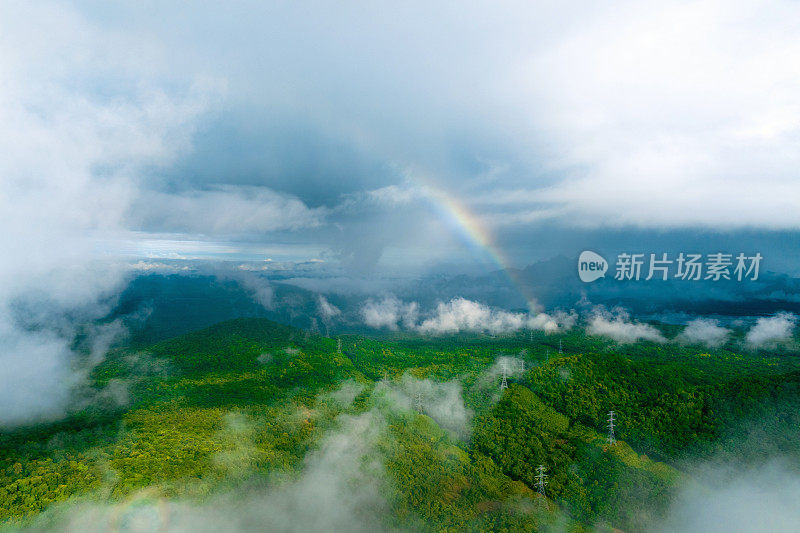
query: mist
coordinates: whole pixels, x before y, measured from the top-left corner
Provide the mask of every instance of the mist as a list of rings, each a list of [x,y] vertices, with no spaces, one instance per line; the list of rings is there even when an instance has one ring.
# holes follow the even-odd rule
[[[35,6],[13,2],[4,4],[0,18],[5,83],[0,91],[3,124],[16,124],[0,136],[0,149],[6,156],[0,164],[0,223],[4,227],[0,241],[5,256],[0,269],[0,384],[0,425],[5,427],[60,418],[67,409],[72,391],[86,369],[79,369],[70,345],[77,326],[107,313],[115,295],[127,280],[126,268],[111,258],[97,260],[94,239],[112,238],[124,230],[123,216],[137,195],[136,174],[142,167],[168,164],[186,146],[190,124],[203,107],[204,95],[189,84],[182,97],[173,98],[160,91],[145,61],[156,58],[156,51],[134,40],[124,32],[111,32],[94,27],[72,9],[48,3]],[[138,79],[138,85],[121,101],[111,100],[75,81],[89,76],[111,79]],[[52,57],[59,57],[59,69],[41,68]],[[95,363],[103,356],[98,342],[90,363]],[[80,317],[76,324],[64,324],[69,314]],[[56,321],[38,321],[37,316],[59,317]]]
[[[401,329],[417,332],[424,335],[445,335],[463,332],[499,334],[516,332],[524,329],[544,331],[550,333],[568,330],[573,327],[577,319],[577,314],[573,311],[569,313],[559,311],[549,314],[542,312],[527,313],[511,312],[502,309],[490,307],[481,303],[462,298],[455,298],[447,302],[439,302],[435,308],[421,315],[419,303],[415,302],[403,302],[394,297],[386,297],[381,300],[368,300],[361,309],[361,314],[365,324],[376,329],[385,328],[394,331]]]
[[[678,336],[676,340],[690,344],[703,344],[710,347],[718,347],[726,342],[731,332],[727,328],[720,326],[718,320],[703,318],[698,318],[688,322],[685,328]]]
[[[790,313],[779,313],[771,317],[761,317],[757,319],[755,323],[747,332],[745,339],[748,344],[754,347],[773,347],[779,342],[791,339],[793,329],[797,321],[797,317]]]
[[[622,309],[616,309],[609,311],[603,308],[596,308],[589,319],[586,330],[588,334],[608,337],[620,343],[633,343],[642,340],[657,342],[666,342],[666,338],[655,328],[648,324],[632,321],[628,313]]]
[[[768,531],[792,531],[800,522],[800,474],[793,463],[786,459],[774,458],[759,466],[747,465],[726,468],[709,464],[695,466],[692,477],[697,480],[687,483],[678,494],[669,512],[669,517],[656,530],[663,532],[710,533]]]
[[[375,444],[386,424],[379,412],[366,412],[358,415],[343,414],[338,418],[336,427],[323,437],[319,448],[307,454],[301,474],[297,478],[282,481],[276,478],[273,483],[255,482],[243,485],[234,491],[215,494],[200,502],[154,498],[146,490],[117,505],[101,505],[88,502],[61,509],[57,507],[38,519],[27,531],[68,531],[105,532],[122,526],[128,531],[211,532],[226,531],[245,533],[268,530],[286,532],[318,532],[334,530],[359,532],[384,531],[382,516],[386,509],[385,491],[380,457],[376,453]],[[246,439],[246,432],[239,431],[238,439]],[[241,468],[241,461],[230,464]]]
[[[222,530],[243,533],[268,530],[285,532],[362,531],[396,531],[386,520],[391,492],[391,481],[384,471],[385,449],[392,441],[386,429],[391,418],[414,416],[413,403],[418,393],[423,397],[423,414],[431,417],[456,438],[468,438],[472,412],[464,407],[459,383],[417,379],[405,374],[398,382],[379,382],[369,394],[372,407],[362,412],[351,412],[352,401],[365,390],[364,385],[350,381],[322,396],[323,402],[332,401],[341,412],[313,449],[306,455],[299,473],[281,473],[250,479],[246,476],[252,467],[254,423],[243,415],[227,415],[221,435],[232,443],[232,448],[215,456],[215,465],[230,471],[240,484],[235,488],[213,493],[200,500],[167,499],[145,489],[116,505],[92,503],[90,499],[54,507],[35,520],[25,531],[55,532],[81,530],[89,533],[124,527],[131,531],[214,532]],[[298,423],[315,412],[298,408],[296,415]]]
[[[383,394],[398,406],[411,411],[421,406],[421,412],[435,420],[438,424],[456,438],[467,440],[471,432],[471,423],[474,413],[464,405],[462,384],[457,381],[439,382],[429,378],[419,379],[405,372],[398,382],[383,381],[377,387],[375,393],[379,395]]]

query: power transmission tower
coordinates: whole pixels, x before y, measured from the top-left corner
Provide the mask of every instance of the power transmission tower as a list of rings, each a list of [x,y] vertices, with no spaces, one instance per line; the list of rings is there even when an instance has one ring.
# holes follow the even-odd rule
[[[341,354],[342,352],[342,342],[341,338],[338,338],[337,341],[337,353]]]
[[[502,371],[502,378],[500,386],[500,390],[501,392],[506,389],[508,388],[507,379],[507,371],[506,364],[502,363],[501,367]]]
[[[423,399],[422,394],[421,392],[417,392],[415,396],[414,402],[415,408],[420,414],[423,410]]]
[[[533,330],[530,330],[529,334],[530,342],[533,343]]]
[[[521,372],[525,373],[525,363],[524,359],[521,358],[520,361],[520,368]]]
[[[559,356],[563,355],[563,351],[562,342],[563,341],[559,340]]]
[[[615,423],[614,414],[613,410],[608,413],[608,441],[609,445],[614,445],[616,441],[615,442],[614,421]]]
[[[544,473],[546,469],[542,464],[537,467],[536,481],[537,493],[546,498],[545,490],[545,486],[548,484],[547,479],[548,475]]]

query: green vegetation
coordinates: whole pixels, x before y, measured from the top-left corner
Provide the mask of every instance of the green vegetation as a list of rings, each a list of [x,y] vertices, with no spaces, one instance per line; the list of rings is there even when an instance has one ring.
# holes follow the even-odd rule
[[[711,351],[691,346],[641,344],[621,346],[576,332],[554,336],[539,334],[493,338],[470,335],[436,338],[396,335],[379,338],[345,335],[341,354],[335,341],[262,319],[236,319],[146,347],[115,349],[90,375],[96,389],[125,385],[125,402],[89,406],[59,422],[0,433],[0,520],[6,526],[28,525],[57,503],[91,502],[117,505],[146,490],[163,498],[199,501],[258,483],[275,489],[301,478],[330,436],[341,432],[346,417],[372,416],[379,434],[362,459],[362,467],[373,473],[387,507],[381,518],[387,529],[528,531],[560,526],[575,531],[610,528],[641,532],[663,516],[681,479],[693,473],[681,471],[685,458],[735,451],[743,421],[768,416],[773,445],[800,459],[800,450],[786,427],[799,424],[800,372],[797,356],[737,353],[731,345]],[[447,422],[426,407],[421,415],[412,408],[415,379],[457,382],[470,415],[463,435],[447,430]],[[526,372],[511,375],[509,388],[500,394],[495,362],[501,355],[525,361]],[[618,443],[610,447],[605,439],[605,414],[613,408],[619,417]],[[536,494],[536,466],[545,465],[548,473],[547,500]]]

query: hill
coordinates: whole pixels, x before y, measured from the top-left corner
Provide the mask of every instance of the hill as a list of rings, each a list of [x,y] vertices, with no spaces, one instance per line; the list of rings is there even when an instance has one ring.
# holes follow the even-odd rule
[[[236,318],[147,346],[120,347],[91,371],[94,400],[77,406],[65,421],[0,433],[0,519],[8,526],[29,526],[45,530],[63,531],[65,516],[84,513],[88,504],[109,527],[137,501],[136,508],[157,509],[166,504],[179,526],[186,508],[227,508],[232,500],[250,501],[271,513],[258,516],[259,523],[271,523],[299,493],[316,493],[320,499],[341,499],[347,511],[338,513],[343,529],[371,523],[373,529],[531,531],[551,528],[646,531],[664,519],[682,483],[693,475],[686,459],[725,452],[735,461],[758,452],[758,448],[740,446],[743,424],[766,417],[765,441],[800,459],[797,435],[800,374],[795,355],[776,357],[731,352],[730,346],[703,352],[696,347],[643,344],[618,346],[574,332],[559,335],[525,334],[494,338],[477,335],[429,338],[406,335],[377,339],[352,334],[333,340],[263,318]],[[618,442],[610,446],[605,437],[605,414],[612,409],[619,415]],[[544,466],[548,475],[546,499],[537,494],[537,466]],[[505,366],[510,387],[500,391],[500,372]]]

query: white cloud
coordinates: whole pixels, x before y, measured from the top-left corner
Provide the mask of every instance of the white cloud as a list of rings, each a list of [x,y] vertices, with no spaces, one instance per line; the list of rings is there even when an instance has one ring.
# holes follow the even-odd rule
[[[446,303],[440,302],[432,316],[418,325],[416,329],[422,333],[438,335],[461,332],[488,332],[494,334],[513,332],[523,329],[533,329],[542,330],[550,333],[563,329],[568,329],[574,324],[575,316],[571,314],[559,313],[552,315],[541,313],[533,315],[522,313],[517,313],[491,308],[483,304],[462,298],[456,298]]]
[[[165,193],[146,191],[132,204],[128,216],[128,223],[138,229],[208,235],[237,235],[249,233],[261,233],[286,229],[293,230],[318,226],[324,218],[326,210],[322,208],[311,209],[298,199],[290,196],[282,195],[263,187],[243,187],[221,186],[213,190],[194,190],[182,193]]]
[[[153,501],[149,498],[133,499],[137,504],[127,506],[95,504],[87,502],[53,507],[35,520],[31,527],[38,531],[84,531],[88,533],[112,530],[122,517],[135,530],[161,529],[172,532],[250,532],[255,531],[316,532],[330,531],[367,532],[386,530],[386,517],[391,508],[385,496],[391,493],[390,478],[385,471],[385,459],[394,447],[389,423],[409,416],[413,399],[418,391],[424,396],[424,412],[447,430],[461,437],[468,435],[472,412],[464,407],[460,382],[441,382],[404,376],[400,383],[380,382],[370,396],[373,409],[355,415],[346,413],[340,414],[306,455],[299,471],[279,472],[266,483],[246,483],[228,491],[218,491],[201,502],[182,499]],[[228,413],[220,436],[231,440],[234,447],[213,455],[215,464],[233,474],[251,474],[256,451],[254,424],[243,415]],[[321,399],[346,408],[364,389],[364,385],[348,380],[337,390],[322,395]],[[314,414],[304,408],[293,412],[299,424]],[[309,512],[309,503],[313,501],[313,512]]]
[[[460,298],[456,298],[447,303],[439,303],[434,316],[423,321],[418,328],[422,333],[444,334],[464,331],[487,332],[496,333],[520,330],[525,324],[525,315],[518,313],[512,313],[500,310],[494,310],[480,303]]]
[[[411,328],[416,322],[418,314],[418,304],[415,302],[405,303],[392,296],[388,296],[379,301],[373,300],[368,300],[363,306],[361,310],[361,314],[365,324],[371,327],[379,329],[384,328],[396,331],[401,325],[406,328]]]
[[[342,311],[337,307],[329,302],[326,297],[322,295],[317,295],[317,310],[325,328],[325,334],[326,336],[330,335],[330,327],[333,321],[342,315]]]
[[[376,395],[387,395],[397,407],[408,410],[417,408],[417,401],[422,404],[422,413],[432,418],[443,428],[460,438],[467,438],[470,433],[473,411],[464,405],[462,385],[459,381],[438,382],[429,378],[423,379],[418,379],[408,374],[404,374],[398,383],[392,382],[381,382],[376,390]]]
[[[526,371],[531,369],[530,364],[525,364],[525,349],[521,353],[516,356],[504,355],[497,356],[492,365],[478,376],[474,386],[482,395],[493,403],[500,400],[503,392],[500,388],[503,372],[508,379],[521,376]]]
[[[381,205],[402,205],[418,199],[425,196],[424,190],[420,187],[391,185],[389,186],[373,190],[367,192],[367,197]]]
[[[609,312],[601,308],[596,308],[590,318],[586,329],[588,334],[608,337],[620,343],[631,343],[643,340],[655,342],[666,342],[666,340],[657,329],[648,324],[631,321],[627,313],[620,309]]]
[[[159,49],[148,40],[123,32],[108,32],[93,26],[68,7],[50,3],[4,2],[0,8],[0,60],[4,71],[0,94],[0,201],[0,245],[4,256],[0,269],[0,427],[61,417],[82,374],[76,373],[70,347],[70,327],[53,328],[50,322],[43,322],[33,329],[20,326],[32,314],[59,314],[68,309],[82,309],[81,316],[88,319],[108,310],[98,302],[117,289],[127,267],[98,261],[93,239],[112,239],[124,226],[123,214],[138,190],[136,175],[144,168],[161,168],[188,146],[193,121],[206,105],[206,87],[189,83],[175,93],[163,91],[158,81]]]
[[[408,184],[401,185],[390,185],[376,189],[369,190],[348,196],[338,207],[338,209],[349,210],[356,210],[361,207],[368,205],[381,208],[402,206],[421,199],[428,197],[428,192],[425,188]]]
[[[295,163],[316,173],[313,181],[296,180],[299,189],[326,187],[326,178],[348,182],[343,192],[384,205],[405,208],[429,182],[458,193],[485,218],[507,224],[529,224],[552,218],[564,224],[799,228],[800,216],[792,201],[800,192],[795,173],[800,157],[794,147],[799,133],[800,45],[794,37],[800,14],[791,0],[769,0],[759,3],[712,0],[667,2],[622,0],[588,7],[582,2],[515,3],[501,13],[490,1],[440,7],[432,13],[416,2],[390,8],[346,2],[309,11],[293,5],[265,6],[249,1],[240,5],[251,16],[231,18],[221,5],[196,9],[180,33],[173,30],[185,17],[185,11],[169,4],[111,9],[105,22],[139,28],[169,44],[157,53],[135,40],[126,58],[140,65],[157,65],[185,77],[208,71],[225,80],[231,105],[282,128],[299,123],[314,138],[332,139],[358,161],[337,168],[338,161],[316,145],[275,152],[258,135],[273,135],[250,125],[242,147],[262,147],[269,152],[262,160],[247,153],[237,174],[269,172]],[[238,198],[224,197],[232,205],[242,206],[254,227],[270,227],[278,222]],[[291,39],[262,40],[263,35],[290,35],[313,27],[308,47],[291,46]],[[239,228],[238,221],[221,218],[219,222],[189,219],[213,230]],[[298,205],[289,223],[302,225],[315,217]],[[182,228],[184,221],[175,216],[166,222]],[[423,177],[398,183],[406,173]],[[406,43],[399,55],[396,43]]]
[[[684,330],[678,336],[676,340],[691,344],[704,344],[711,347],[716,347],[722,345],[727,339],[730,333],[728,329],[719,325],[719,320],[699,318],[688,322]]]
[[[757,319],[755,324],[750,328],[746,335],[746,342],[750,345],[758,347],[766,346],[767,347],[773,346],[780,341],[785,341],[791,339],[792,333],[797,321],[797,316],[790,313],[779,313],[771,317],[761,317]]]
[[[668,517],[655,531],[663,532],[708,533],[742,533],[756,531],[790,531],[796,529],[800,521],[800,478],[792,463],[786,464],[778,459],[757,468],[751,466],[736,472],[704,465],[694,469],[696,479],[703,483],[685,483],[670,509]]]
[[[366,387],[364,384],[348,379],[341,384],[335,391],[322,395],[322,397],[333,401],[337,404],[344,407],[349,407],[358,395],[362,393]]]
[[[618,2],[577,19],[570,31],[559,34],[553,43],[519,59],[516,70],[525,99],[520,102],[548,135],[547,166],[574,169],[569,177],[546,188],[506,197],[514,205],[526,201],[540,206],[518,209],[518,217],[532,217],[536,211],[581,225],[703,226],[800,228],[800,215],[789,199],[800,196],[800,184],[794,177],[800,155],[790,148],[800,134],[800,108],[794,95],[800,90],[800,71],[794,67],[800,57],[800,46],[793,34],[800,15],[791,2],[778,0],[760,4],[757,9],[750,3],[709,0],[697,2]]]
[[[406,303],[394,297],[387,297],[379,301],[369,300],[361,307],[361,314],[365,324],[374,328],[400,329],[413,330],[424,334],[441,335],[463,332],[488,333],[495,334],[508,333],[525,329],[541,330],[550,333],[567,330],[574,326],[577,316],[574,312],[557,311],[551,314],[540,312],[532,314],[511,312],[487,306],[483,304],[463,298],[455,298],[447,302],[439,302],[434,310],[430,312],[426,318],[418,323],[419,307],[417,302]]]
[[[320,295],[318,297],[317,306],[320,314],[323,320],[329,321],[337,316],[341,315],[341,310],[337,307],[329,302],[324,296]]]
[[[578,316],[574,310],[567,312],[558,310],[550,314],[541,312],[531,316],[526,320],[526,326],[528,329],[539,330],[549,333],[554,333],[560,331],[568,330],[575,326]]]
[[[2,344],[2,370],[0,370],[0,400],[4,407],[0,417],[0,427],[20,425],[33,420],[58,418],[63,415],[72,387],[77,384],[69,366],[70,351],[63,339],[51,333],[29,334],[5,325],[0,330]]]
[[[129,265],[129,268],[135,271],[145,272],[170,273],[187,272],[192,269],[187,265],[182,265],[168,264],[156,261],[147,261],[141,260]]]

